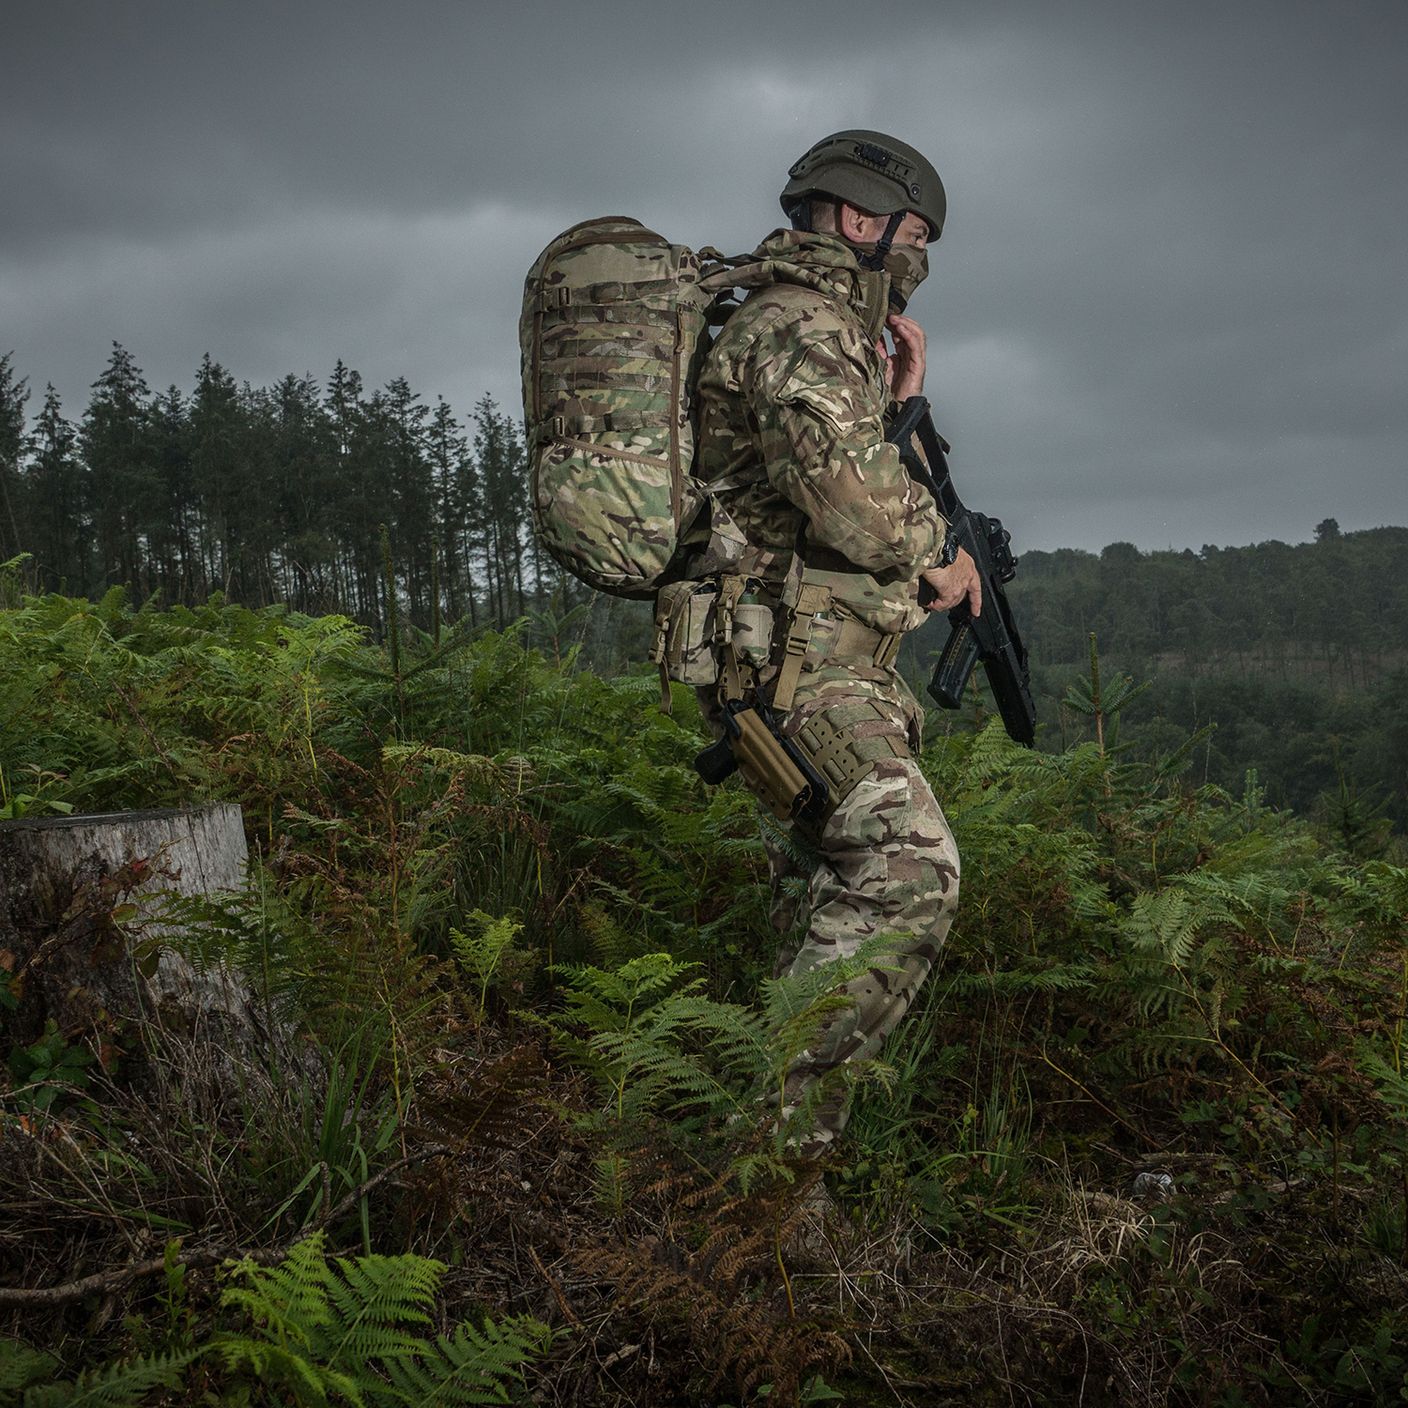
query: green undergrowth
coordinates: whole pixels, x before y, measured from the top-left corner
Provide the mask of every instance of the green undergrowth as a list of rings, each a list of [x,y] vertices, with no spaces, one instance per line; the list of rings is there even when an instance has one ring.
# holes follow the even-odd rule
[[[97,1275],[44,1313],[0,1295],[12,1342],[0,1358],[0,1402],[495,1402],[526,1393],[557,1403],[889,1402],[1328,1403],[1394,1400],[1408,1391],[1408,1082],[1404,1046],[1408,870],[1391,860],[1353,861],[1308,825],[1266,806],[1252,776],[1240,795],[1186,781],[1191,741],[1137,762],[1117,742],[1126,683],[1072,682],[1071,707],[1093,713],[1096,739],[1055,755],[1018,749],[996,727],[951,734],[933,717],[924,759],[964,858],[960,910],[942,962],[880,1060],[846,1073],[854,1115],[836,1157],[820,1168],[793,1159],[790,1142],[813,1112],[779,1119],[780,1074],[836,1008],[829,982],[775,982],[760,821],[736,783],[706,790],[692,770],[700,719],[686,690],[662,716],[653,677],[604,679],[528,647],[527,627],[374,648],[349,622],[230,607],[135,608],[115,592],[99,603],[43,596],[0,614],[0,809],[12,819],[231,800],[242,804],[253,857],[245,891],[140,908],[112,886],[75,891],[66,912],[95,954],[118,938],[143,972],[170,946],[201,970],[238,969],[264,1035],[246,1048],[102,1011],[87,1026],[32,1021],[7,1052],[0,1146],[0,1253],[6,1287],[54,1289]],[[4,955],[9,1023],[38,1001],[19,948]],[[883,939],[856,961],[884,964]]]

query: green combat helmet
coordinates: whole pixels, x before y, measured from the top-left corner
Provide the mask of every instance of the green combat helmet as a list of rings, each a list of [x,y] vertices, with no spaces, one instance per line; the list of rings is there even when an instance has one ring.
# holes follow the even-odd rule
[[[946,213],[946,193],[936,170],[917,150],[883,133],[864,130],[848,130],[830,135],[812,146],[789,170],[789,180],[780,197],[783,210],[794,222],[800,206],[811,197],[828,196],[842,199],[871,214],[900,215],[912,209],[928,223],[930,241],[940,238]]]

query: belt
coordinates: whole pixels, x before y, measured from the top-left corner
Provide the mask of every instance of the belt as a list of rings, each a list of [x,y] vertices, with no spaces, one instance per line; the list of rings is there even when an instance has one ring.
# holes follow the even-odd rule
[[[830,591],[823,587],[805,584],[801,587],[780,658],[780,666],[772,701],[774,707],[785,714],[790,708],[802,670],[814,670],[827,663],[863,665],[889,669],[898,654],[902,639],[901,634],[880,632],[853,619],[828,617],[824,614],[830,605]]]
[[[815,668],[824,663],[869,664],[879,668],[889,668],[898,655],[903,637],[901,633],[880,632],[853,619],[846,618],[837,620],[818,619],[813,626],[813,642],[809,644],[804,668]]]

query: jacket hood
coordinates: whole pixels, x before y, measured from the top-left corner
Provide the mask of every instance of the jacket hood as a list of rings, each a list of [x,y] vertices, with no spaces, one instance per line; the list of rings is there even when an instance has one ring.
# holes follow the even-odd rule
[[[778,284],[801,285],[860,307],[864,301],[863,282],[867,273],[860,268],[854,248],[840,236],[782,228],[769,235],[752,254],[751,259],[736,266],[730,276],[735,287],[750,290]]]

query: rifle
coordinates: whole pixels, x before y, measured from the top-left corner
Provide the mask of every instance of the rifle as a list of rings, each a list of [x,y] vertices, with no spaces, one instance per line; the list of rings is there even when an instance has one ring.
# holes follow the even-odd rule
[[[927,691],[942,708],[958,709],[971,672],[981,659],[1009,737],[1029,747],[1034,743],[1035,709],[1031,694],[1028,657],[1001,584],[1014,578],[1018,560],[1010,551],[1010,534],[997,519],[967,510],[955,493],[946,456],[950,447],[933,425],[928,399],[917,394],[905,400],[886,438],[897,446],[908,474],[927,488],[949,526],[942,564],[952,563],[961,547],[973,558],[981,583],[983,608],[980,616],[973,618],[966,599],[948,612],[950,632]],[[921,604],[933,599],[933,589],[921,582]],[[917,436],[920,453],[913,448]]]

